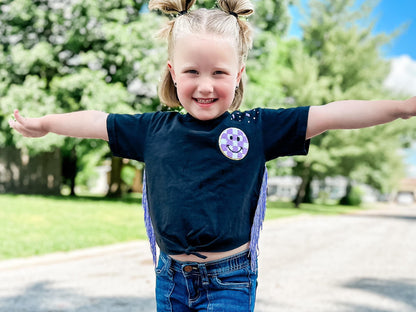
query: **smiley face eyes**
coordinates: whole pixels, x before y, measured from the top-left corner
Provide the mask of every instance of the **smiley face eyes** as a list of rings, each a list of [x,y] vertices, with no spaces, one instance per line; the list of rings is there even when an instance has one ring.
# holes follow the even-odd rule
[[[238,135],[228,135],[228,139],[231,141],[236,141],[238,142],[243,141],[243,137]]]

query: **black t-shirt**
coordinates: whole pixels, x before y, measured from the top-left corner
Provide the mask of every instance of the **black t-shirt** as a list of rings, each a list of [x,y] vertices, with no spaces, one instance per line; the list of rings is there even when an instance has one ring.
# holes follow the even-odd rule
[[[299,155],[307,155],[310,141],[305,141],[309,107],[286,109],[256,109],[244,112],[225,113],[214,120],[200,121],[188,114],[184,115],[173,112],[160,112],[131,115],[110,114],[107,121],[110,148],[115,156],[138,160],[146,164],[146,177],[149,208],[157,243],[161,250],[168,254],[189,254],[199,252],[218,252],[231,250],[240,246],[250,240],[250,232],[261,186],[265,162],[280,156]]]

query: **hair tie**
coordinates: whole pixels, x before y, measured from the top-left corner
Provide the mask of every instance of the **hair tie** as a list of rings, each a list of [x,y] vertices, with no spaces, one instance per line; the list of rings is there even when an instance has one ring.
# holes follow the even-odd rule
[[[229,14],[237,18],[238,20],[238,14],[232,11],[230,11]]]
[[[185,7],[185,9],[179,12],[178,15],[179,16],[180,16],[184,15],[188,13],[189,5],[190,4],[192,0],[186,0]]]

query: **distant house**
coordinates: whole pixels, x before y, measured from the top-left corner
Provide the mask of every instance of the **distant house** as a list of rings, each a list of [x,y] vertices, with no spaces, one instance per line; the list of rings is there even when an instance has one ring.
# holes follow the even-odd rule
[[[267,194],[270,199],[275,200],[286,200],[290,201],[294,199],[297,193],[298,188],[301,183],[301,178],[292,176],[277,176],[273,177],[268,177],[268,190]]]
[[[416,178],[405,178],[400,181],[400,182],[397,188],[397,191],[393,195],[393,199],[397,202],[401,204],[411,204],[415,202],[416,200]]]
[[[268,180],[268,197],[273,200],[287,200],[292,201],[296,196],[299,187],[301,183],[301,178],[294,176],[280,176],[276,177],[270,177]],[[311,186],[314,199],[323,196],[329,199],[336,200],[340,199],[346,195],[346,191],[348,184],[348,179],[347,178],[340,176],[335,177],[327,177],[322,180],[314,180]],[[379,196],[378,192],[366,185],[360,185],[360,187],[364,193],[363,200],[365,202],[376,202]]]

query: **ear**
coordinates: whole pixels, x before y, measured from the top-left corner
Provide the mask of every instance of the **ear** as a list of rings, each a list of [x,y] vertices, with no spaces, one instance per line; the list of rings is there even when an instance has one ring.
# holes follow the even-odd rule
[[[171,77],[174,83],[175,81],[176,83],[176,76],[173,66],[174,65],[170,62],[172,61],[168,61],[167,63],[168,69],[171,75]]]
[[[237,75],[237,83],[236,85],[238,86],[242,78],[242,76],[245,70],[245,65],[244,63]]]

